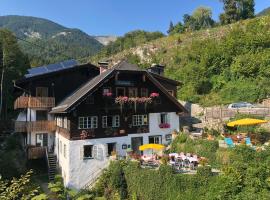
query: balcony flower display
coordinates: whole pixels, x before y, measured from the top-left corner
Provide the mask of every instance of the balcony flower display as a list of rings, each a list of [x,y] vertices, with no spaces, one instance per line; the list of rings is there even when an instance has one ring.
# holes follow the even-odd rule
[[[104,95],[102,96],[107,97],[112,97],[112,93],[111,92],[107,92],[102,94]]]
[[[159,93],[154,92],[150,94],[150,97],[153,98],[159,97]]]
[[[170,128],[170,124],[168,123],[162,123],[158,125],[160,126],[158,127],[163,128]]]
[[[123,105],[128,102],[129,98],[126,96],[120,96],[115,98],[115,103],[120,105],[121,113],[123,109]]]

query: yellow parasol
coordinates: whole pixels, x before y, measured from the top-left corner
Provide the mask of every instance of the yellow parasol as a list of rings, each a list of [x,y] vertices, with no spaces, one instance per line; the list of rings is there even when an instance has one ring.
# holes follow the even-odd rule
[[[231,127],[240,126],[256,125],[266,123],[269,121],[257,119],[245,118],[246,119],[242,119],[227,123],[227,126]]]
[[[160,144],[146,144],[139,146],[139,150],[142,151],[143,151],[147,149],[161,150],[165,148],[165,146]]]

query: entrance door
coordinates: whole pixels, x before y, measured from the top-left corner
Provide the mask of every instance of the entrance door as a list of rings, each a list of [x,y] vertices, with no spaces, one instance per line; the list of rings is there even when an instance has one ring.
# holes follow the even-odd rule
[[[162,137],[160,136],[149,136],[149,144],[161,144],[162,142]]]
[[[107,144],[108,150],[108,156],[112,156],[111,155],[113,151],[116,152],[116,143],[109,143]]]
[[[44,133],[40,134],[36,134],[36,146],[40,146],[44,147],[48,146],[48,134],[47,133]]]
[[[139,145],[140,147],[143,143],[143,137],[135,137],[131,138],[131,143],[132,149],[135,154],[141,154],[141,151],[139,149]]]

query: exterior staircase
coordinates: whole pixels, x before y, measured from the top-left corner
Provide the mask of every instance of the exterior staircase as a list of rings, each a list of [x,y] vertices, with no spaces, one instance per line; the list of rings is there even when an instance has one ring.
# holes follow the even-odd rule
[[[56,160],[56,155],[52,153],[49,153],[46,149],[46,153],[48,168],[48,173],[49,181],[53,181],[56,174],[57,163]]]

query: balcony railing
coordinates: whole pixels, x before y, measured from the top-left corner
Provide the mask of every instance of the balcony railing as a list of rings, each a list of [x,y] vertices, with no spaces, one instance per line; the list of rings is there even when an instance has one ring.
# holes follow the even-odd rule
[[[56,130],[56,126],[55,121],[34,121],[30,122],[20,121],[16,121],[15,124],[15,132],[40,132],[38,131],[52,132]]]
[[[29,146],[27,150],[28,159],[36,159],[43,158],[46,154],[46,147],[39,147]]]
[[[55,98],[53,97],[29,97],[21,96],[17,98],[14,103],[14,109],[23,108],[51,108],[55,106]]]

